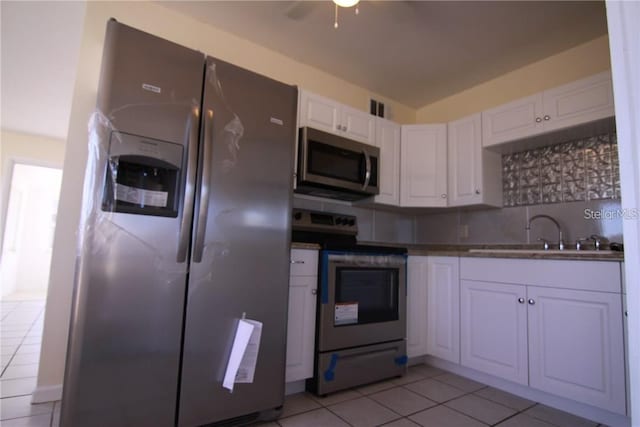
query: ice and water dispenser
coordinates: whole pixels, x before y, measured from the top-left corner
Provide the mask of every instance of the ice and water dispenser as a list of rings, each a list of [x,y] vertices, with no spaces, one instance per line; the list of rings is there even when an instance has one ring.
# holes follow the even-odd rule
[[[113,132],[110,137],[108,159],[102,205],[104,211],[157,216],[177,217],[178,213],[180,194],[179,194],[183,153],[183,146],[177,144],[120,132]]]

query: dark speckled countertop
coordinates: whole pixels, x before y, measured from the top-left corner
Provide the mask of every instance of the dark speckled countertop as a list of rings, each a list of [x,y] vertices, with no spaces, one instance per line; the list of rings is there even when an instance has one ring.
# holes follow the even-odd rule
[[[358,241],[359,244],[381,245],[397,247],[407,247],[409,255],[420,256],[441,256],[464,257],[497,258],[538,259],[584,260],[612,261],[619,262],[624,260],[624,256],[622,252],[612,252],[594,253],[592,250],[588,252],[579,252],[573,249],[567,249],[561,253],[552,251],[548,253],[530,252],[531,250],[538,251],[542,249],[539,245],[457,245],[427,244],[408,244]],[[292,249],[308,249],[317,250],[321,247],[316,244],[293,242],[291,246]],[[473,249],[479,249],[488,250],[488,252],[469,252]],[[515,250],[512,252],[490,252],[490,250],[496,250],[500,251],[509,250]]]
[[[615,261],[619,262],[624,260],[624,256],[622,252],[612,252],[594,253],[593,251],[585,252],[579,252],[573,249],[567,249],[561,253],[552,251],[548,253],[533,253],[528,251],[539,251],[542,249],[540,245],[445,245],[413,244],[386,244],[390,246],[396,246],[407,247],[409,255],[422,256],[447,256],[470,257],[494,258],[543,259],[588,260]],[[481,249],[489,251],[489,252],[469,252],[473,249]],[[513,250],[513,252],[490,252],[491,249],[500,251],[509,250]],[[358,242],[362,244],[377,244],[374,242]]]
[[[291,245],[291,249],[304,249],[317,250],[321,249],[319,244],[311,243],[296,242],[292,242]]]

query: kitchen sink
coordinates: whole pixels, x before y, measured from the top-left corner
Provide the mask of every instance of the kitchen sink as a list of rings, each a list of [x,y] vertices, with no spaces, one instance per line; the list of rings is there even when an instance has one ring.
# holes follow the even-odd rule
[[[501,254],[545,254],[554,255],[561,254],[575,256],[586,255],[584,256],[593,255],[599,255],[616,254],[620,252],[609,250],[582,250],[578,251],[574,249],[567,249],[563,250],[553,249],[546,250],[542,249],[470,249],[469,252],[472,253]]]

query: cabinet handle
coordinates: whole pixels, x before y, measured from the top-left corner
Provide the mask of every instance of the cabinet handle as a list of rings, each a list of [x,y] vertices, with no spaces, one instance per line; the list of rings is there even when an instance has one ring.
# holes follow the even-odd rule
[[[475,192],[476,195],[480,195],[480,190],[478,189],[476,189]]]
[[[441,194],[441,198],[445,198],[448,196],[445,194]]]
[[[303,260],[291,260],[290,263],[293,264],[305,264],[305,261]]]
[[[536,117],[535,122],[538,123],[542,122],[542,119],[540,117]]]
[[[529,300],[528,298],[528,304],[531,305],[535,305],[535,300],[534,300],[530,298]]]
[[[316,290],[315,288],[311,290],[312,295],[317,295],[317,288]]]
[[[523,304],[525,303],[525,299],[521,297],[519,298],[518,299],[518,303]]]
[[[545,115],[544,118],[545,121],[549,121],[550,120],[550,116],[549,115]]]
[[[624,311],[624,316],[627,317],[628,317],[628,311]]]

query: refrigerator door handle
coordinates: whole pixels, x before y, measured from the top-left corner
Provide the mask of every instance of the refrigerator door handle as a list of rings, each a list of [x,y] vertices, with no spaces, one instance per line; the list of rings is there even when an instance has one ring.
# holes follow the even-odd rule
[[[199,109],[194,107],[189,118],[188,158],[187,163],[185,192],[182,216],[180,225],[177,256],[177,262],[182,263],[186,261],[189,241],[189,234],[194,205],[195,189],[196,170],[199,115]]]
[[[195,241],[194,248],[193,261],[197,263],[201,262],[204,248],[204,241],[206,229],[206,222],[208,214],[209,200],[209,190],[211,174],[211,168],[210,153],[212,144],[213,110],[207,110],[205,116],[203,146],[202,177],[200,190],[199,209],[197,217]]]

